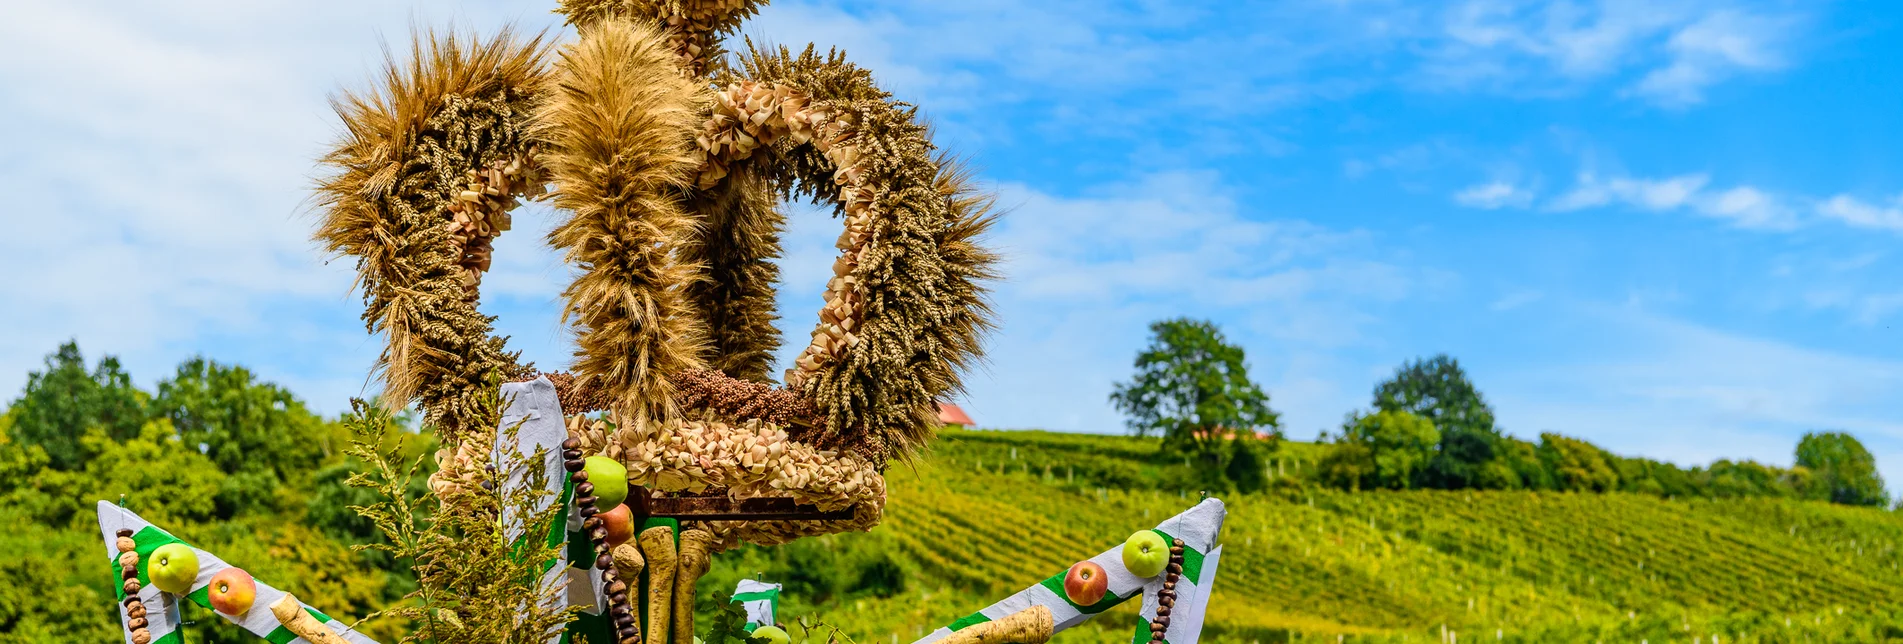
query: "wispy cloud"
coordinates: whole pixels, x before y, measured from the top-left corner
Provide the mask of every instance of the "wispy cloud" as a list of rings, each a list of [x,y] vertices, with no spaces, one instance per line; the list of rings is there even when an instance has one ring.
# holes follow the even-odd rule
[[[1446,41],[1429,46],[1426,81],[1445,87],[1484,86],[1538,94],[1560,91],[1609,78],[1625,86],[1625,92],[1668,107],[1681,107],[1701,102],[1710,86],[1740,75],[1773,71],[1787,66],[1792,38],[1804,23],[1803,16],[1789,8],[1761,9],[1742,3],[1663,0],[1648,3],[1617,0],[1554,3],[1495,0],[1470,0],[1448,8],[1442,21]]]
[[[1624,177],[1605,179],[1587,173],[1581,175],[1575,188],[1547,205],[1550,210],[1569,211],[1605,206],[1614,203],[1656,211],[1673,210],[1686,205],[1708,184],[1708,177],[1702,174],[1677,176],[1663,179],[1651,179]]]
[[[1507,311],[1517,309],[1539,301],[1545,297],[1543,292],[1535,290],[1519,290],[1507,294],[1495,300],[1489,304],[1489,309],[1496,311]]]
[[[1730,10],[1720,10],[1704,16],[1674,33],[1666,45],[1672,62],[1649,73],[1632,88],[1633,92],[1667,105],[1682,106],[1701,102],[1706,88],[1728,77],[1744,73],[1778,70],[1786,65],[1786,55],[1781,51],[1796,20],[1789,16],[1773,16]]]
[[[1903,195],[1895,196],[1888,205],[1872,204],[1848,195],[1840,194],[1822,202],[1815,208],[1819,215],[1858,228],[1903,232]]]
[[[1721,189],[1711,188],[1709,175],[1700,173],[1657,178],[1623,176],[1602,177],[1588,171],[1579,175],[1574,186],[1544,202],[1543,208],[1550,211],[1567,212],[1616,206],[1655,212],[1684,212],[1724,221],[1739,228],[1763,230],[1788,230],[1797,226],[1799,221],[1794,210],[1786,204],[1787,200],[1752,186],[1737,186]],[[1456,195],[1456,202],[1473,207],[1493,208],[1520,204],[1490,203],[1478,198],[1462,198],[1470,193],[1485,196],[1484,190],[1490,183]],[[1520,201],[1530,204],[1535,198],[1529,194]]]
[[[1468,207],[1487,209],[1497,209],[1505,207],[1525,208],[1532,203],[1534,196],[1531,191],[1504,181],[1492,181],[1467,188],[1453,195],[1455,202]]]

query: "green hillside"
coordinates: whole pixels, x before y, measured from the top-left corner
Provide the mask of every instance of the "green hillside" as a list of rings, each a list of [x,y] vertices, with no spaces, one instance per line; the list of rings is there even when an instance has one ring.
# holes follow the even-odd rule
[[[1282,485],[1275,492],[1229,498],[1224,557],[1206,640],[1248,642],[1348,640],[1438,641],[1444,626],[1457,639],[1523,641],[1731,641],[1876,641],[1903,637],[1902,516],[1889,512],[1783,499],[1669,500],[1649,495],[1534,492],[1346,492]],[[1173,485],[1193,478],[1179,465],[1156,465],[1153,442],[1130,438],[1030,432],[953,431],[915,471],[893,470],[887,522],[871,534],[838,536],[775,552],[753,550],[726,555],[709,586],[758,572],[788,584],[787,614],[812,614],[840,626],[862,643],[906,641],[1051,574],[1195,503],[1196,492]],[[1058,640],[1129,642],[1135,606],[1127,605]],[[1315,461],[1315,445],[1283,443],[1270,468],[1282,471]],[[810,570],[815,566],[837,571],[831,585]]]

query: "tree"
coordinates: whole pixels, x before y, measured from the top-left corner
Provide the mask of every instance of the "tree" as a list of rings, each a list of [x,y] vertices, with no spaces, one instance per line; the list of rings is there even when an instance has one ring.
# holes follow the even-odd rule
[[[1427,419],[1405,411],[1380,411],[1372,413],[1351,415],[1344,427],[1343,439],[1363,444],[1369,449],[1373,466],[1371,486],[1392,489],[1407,489],[1415,487],[1416,478],[1435,454],[1435,448],[1440,439],[1440,432]]]
[[[1403,365],[1393,378],[1378,385],[1374,392],[1374,407],[1381,411],[1405,411],[1426,419],[1441,433],[1438,451],[1426,465],[1419,480],[1423,487],[1454,489],[1476,487],[1484,477],[1484,466],[1494,457],[1494,444],[1499,436],[1494,424],[1493,412],[1454,358],[1441,354],[1428,359],[1412,361]]]
[[[1249,493],[1261,491],[1267,484],[1265,466],[1256,448],[1250,444],[1255,441],[1242,437],[1238,437],[1231,441],[1231,449],[1225,471],[1226,476],[1240,493]]]
[[[89,429],[98,428],[111,440],[124,441],[137,436],[146,418],[144,407],[145,394],[135,388],[115,356],[104,356],[89,374],[77,343],[69,341],[45,358],[45,371],[30,373],[22,396],[11,403],[9,436],[24,445],[37,445],[45,451],[52,467],[62,470],[77,470],[84,466],[81,439]]]
[[[1616,489],[1621,478],[1605,453],[1597,447],[1587,442],[1553,433],[1543,433],[1538,451],[1542,460],[1552,474],[1557,489],[1568,491],[1606,492]]]
[[[186,445],[199,446],[225,472],[235,474],[250,471],[270,472],[283,479],[308,475],[313,465],[326,455],[342,449],[341,436],[334,436],[323,419],[308,411],[292,393],[272,383],[258,381],[246,367],[223,364],[198,356],[181,363],[173,377],[159,383],[158,393],[151,404],[153,415],[169,419]]]
[[[1365,487],[1372,487],[1375,478],[1375,465],[1372,451],[1365,443],[1347,440],[1344,436],[1334,444],[1316,465],[1317,476],[1323,484],[1338,488],[1358,491]]]
[[[1796,448],[1796,465],[1812,470],[1812,491],[1810,496],[1841,504],[1882,507],[1888,505],[1889,499],[1882,480],[1876,469],[1874,457],[1850,434],[1839,432],[1815,432],[1806,434]]]
[[[1128,416],[1128,427],[1139,436],[1162,434],[1164,449],[1180,450],[1203,459],[1207,465],[1220,465],[1222,441],[1226,432],[1249,432],[1261,427],[1278,428],[1280,416],[1269,407],[1269,397],[1248,378],[1244,349],[1228,343],[1214,323],[1181,318],[1152,323],[1152,343],[1135,358],[1137,373],[1131,382],[1117,384],[1109,399]]]

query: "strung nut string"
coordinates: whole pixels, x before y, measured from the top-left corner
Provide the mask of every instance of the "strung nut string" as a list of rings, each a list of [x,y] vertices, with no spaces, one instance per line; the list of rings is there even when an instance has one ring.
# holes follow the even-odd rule
[[[131,538],[134,533],[129,529],[120,529],[116,534],[115,545],[120,553],[117,560],[121,568],[122,576],[122,587],[126,596],[125,603],[127,618],[126,626],[130,634],[133,644],[148,644],[152,640],[146,609],[138,596],[142,586],[137,579],[139,556],[136,552],[136,542]]]
[[[595,484],[589,481],[581,450],[582,442],[572,437],[564,440],[562,444],[565,469],[570,473],[570,480],[576,482],[575,493],[584,532],[592,544],[597,555],[592,567],[600,571],[598,582],[609,601],[608,612],[615,629],[617,644],[640,644],[642,638],[638,624],[635,620],[626,585],[617,569],[617,563],[607,542],[607,530],[596,503]]]
[[[1164,642],[1177,595],[1175,590],[1183,569],[1185,543],[1180,539],[1173,539],[1163,588],[1158,594],[1157,619],[1151,624],[1152,636],[1150,641],[1154,644]]]

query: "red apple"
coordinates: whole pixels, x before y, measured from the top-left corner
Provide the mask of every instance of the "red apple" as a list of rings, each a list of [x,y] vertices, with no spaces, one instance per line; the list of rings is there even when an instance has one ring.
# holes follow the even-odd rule
[[[209,603],[219,612],[236,617],[244,614],[252,607],[256,596],[256,583],[251,575],[237,567],[228,567],[215,574],[210,581],[207,588]]]
[[[1073,603],[1080,606],[1091,606],[1102,600],[1108,591],[1109,578],[1102,566],[1090,561],[1082,561],[1072,565],[1065,578],[1064,587],[1067,598]]]
[[[601,519],[607,534],[606,541],[610,547],[617,546],[626,542],[634,536],[631,510],[624,504],[614,506],[611,510],[595,515]]]

